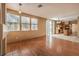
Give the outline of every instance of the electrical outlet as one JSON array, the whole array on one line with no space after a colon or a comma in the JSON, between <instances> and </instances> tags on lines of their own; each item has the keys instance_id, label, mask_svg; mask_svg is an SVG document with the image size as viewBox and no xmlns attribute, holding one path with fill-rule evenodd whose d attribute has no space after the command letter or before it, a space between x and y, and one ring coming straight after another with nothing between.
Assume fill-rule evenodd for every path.
<instances>
[{"instance_id":1,"label":"electrical outlet","mask_svg":"<svg viewBox=\"0 0 79 59\"><path fill-rule=\"evenodd\" d=\"M18 37L15 38L18 39Z\"/></svg>"}]
</instances>

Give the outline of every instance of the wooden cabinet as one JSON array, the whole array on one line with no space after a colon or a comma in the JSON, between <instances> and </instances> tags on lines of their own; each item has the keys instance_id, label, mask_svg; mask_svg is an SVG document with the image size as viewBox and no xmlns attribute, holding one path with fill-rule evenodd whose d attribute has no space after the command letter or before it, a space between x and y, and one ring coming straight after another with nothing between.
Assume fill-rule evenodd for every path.
<instances>
[{"instance_id":1,"label":"wooden cabinet","mask_svg":"<svg viewBox=\"0 0 79 59\"><path fill-rule=\"evenodd\" d=\"M56 28L57 34L62 34L67 35L71 35L72 34L71 25L71 24L68 20L67 24L66 22L59 21L61 22L56 24Z\"/></svg>"}]
</instances>

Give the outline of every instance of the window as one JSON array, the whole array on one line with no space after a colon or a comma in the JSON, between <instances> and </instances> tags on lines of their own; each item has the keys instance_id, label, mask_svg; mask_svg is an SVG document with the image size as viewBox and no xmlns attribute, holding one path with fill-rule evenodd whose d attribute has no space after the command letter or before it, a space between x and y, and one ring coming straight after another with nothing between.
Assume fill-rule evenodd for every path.
<instances>
[{"instance_id":1,"label":"window","mask_svg":"<svg viewBox=\"0 0 79 59\"><path fill-rule=\"evenodd\" d=\"M19 16L14 14L8 13L7 14L6 24L8 28L8 31L19 31L20 29L20 25L19 27L20 21Z\"/></svg>"},{"instance_id":2,"label":"window","mask_svg":"<svg viewBox=\"0 0 79 59\"><path fill-rule=\"evenodd\" d=\"M31 18L31 30L38 30L38 19L36 18Z\"/></svg>"},{"instance_id":3,"label":"window","mask_svg":"<svg viewBox=\"0 0 79 59\"><path fill-rule=\"evenodd\" d=\"M28 17L22 16L21 21L21 26L22 24L21 29L23 31L29 31L30 29L30 18Z\"/></svg>"},{"instance_id":4,"label":"window","mask_svg":"<svg viewBox=\"0 0 79 59\"><path fill-rule=\"evenodd\" d=\"M29 31L31 27L31 30L38 30L38 19L36 18L31 18L31 23L30 21L30 17L23 16L22 15L20 20L20 17L21 16L9 13L7 13L6 16L7 16L6 23L8 30L9 31L21 31L19 30L24 31ZM21 21L21 22L20 23L20 21Z\"/></svg>"}]
</instances>

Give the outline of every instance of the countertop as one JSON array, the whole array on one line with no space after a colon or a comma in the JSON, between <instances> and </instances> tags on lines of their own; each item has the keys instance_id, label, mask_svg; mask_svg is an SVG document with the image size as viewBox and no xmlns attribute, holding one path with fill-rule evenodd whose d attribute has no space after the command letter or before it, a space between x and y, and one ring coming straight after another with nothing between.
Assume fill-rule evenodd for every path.
<instances>
[{"instance_id":1,"label":"countertop","mask_svg":"<svg viewBox=\"0 0 79 59\"><path fill-rule=\"evenodd\" d=\"M60 39L66 40L79 43L79 37L77 36L68 36L61 34L53 34L52 37Z\"/></svg>"}]
</instances>

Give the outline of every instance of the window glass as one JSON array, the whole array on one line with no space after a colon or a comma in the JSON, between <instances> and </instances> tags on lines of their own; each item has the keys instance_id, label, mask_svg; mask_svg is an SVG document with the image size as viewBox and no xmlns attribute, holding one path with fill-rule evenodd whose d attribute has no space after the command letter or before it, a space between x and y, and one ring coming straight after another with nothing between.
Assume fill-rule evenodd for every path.
<instances>
[{"instance_id":1,"label":"window glass","mask_svg":"<svg viewBox=\"0 0 79 59\"><path fill-rule=\"evenodd\" d=\"M6 26L7 24L8 30L9 31L19 31L20 29L20 25L19 27L20 23L20 17L17 15L9 13L7 13Z\"/></svg>"},{"instance_id":2,"label":"window glass","mask_svg":"<svg viewBox=\"0 0 79 59\"><path fill-rule=\"evenodd\" d=\"M31 30L38 30L38 19L36 18L31 18Z\"/></svg>"},{"instance_id":3,"label":"window glass","mask_svg":"<svg viewBox=\"0 0 79 59\"><path fill-rule=\"evenodd\" d=\"M28 17L22 16L21 22L22 28L21 26L22 30L23 31L29 31L30 29L30 17Z\"/></svg>"}]
</instances>

